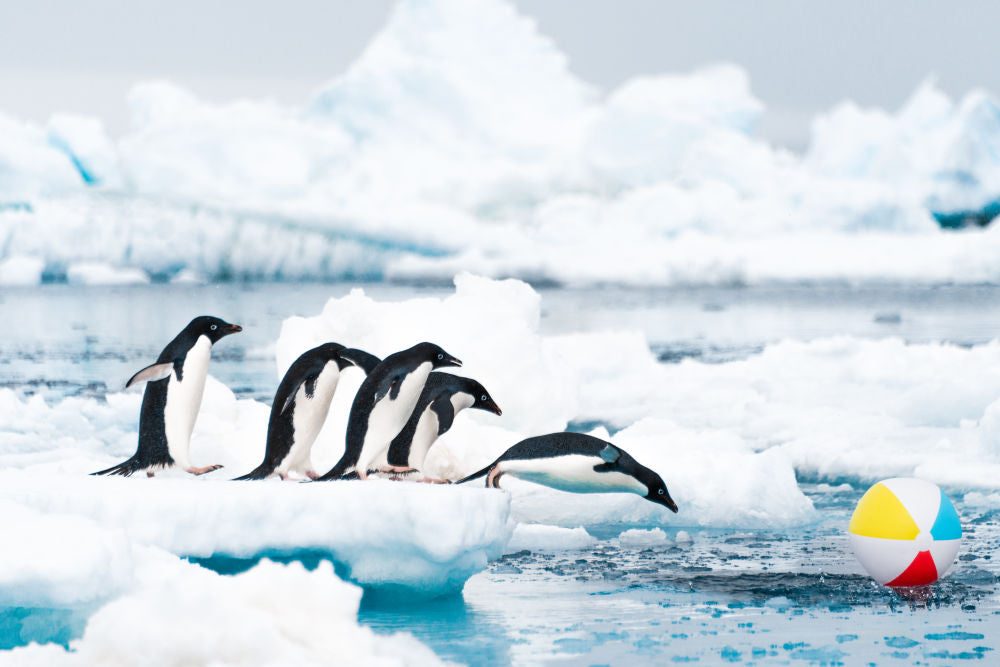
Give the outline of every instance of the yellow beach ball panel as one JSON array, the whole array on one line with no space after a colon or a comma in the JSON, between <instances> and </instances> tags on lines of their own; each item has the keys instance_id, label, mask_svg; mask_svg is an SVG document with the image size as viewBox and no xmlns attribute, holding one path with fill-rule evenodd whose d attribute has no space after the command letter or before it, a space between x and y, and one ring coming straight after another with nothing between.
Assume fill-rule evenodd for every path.
<instances>
[{"instance_id":1,"label":"yellow beach ball panel","mask_svg":"<svg viewBox=\"0 0 1000 667\"><path fill-rule=\"evenodd\" d=\"M880 482L869 489L860 500L849 525L849 537L852 548L864 568L878 583L890 586L917 586L933 583L951 566L957 554L961 537L960 520L951 502L935 484L912 478L894 478Z\"/></svg>"}]
</instances>

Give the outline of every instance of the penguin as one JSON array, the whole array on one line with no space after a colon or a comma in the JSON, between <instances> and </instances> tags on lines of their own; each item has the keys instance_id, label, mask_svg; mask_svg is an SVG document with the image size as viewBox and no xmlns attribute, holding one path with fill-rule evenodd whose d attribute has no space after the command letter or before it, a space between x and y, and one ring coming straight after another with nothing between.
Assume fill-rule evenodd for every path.
<instances>
[{"instance_id":1,"label":"penguin","mask_svg":"<svg viewBox=\"0 0 1000 667\"><path fill-rule=\"evenodd\" d=\"M627 492L635 493L676 513L678 509L660 476L652 470L640 464L626 452L613 444L589 435L569 432L559 432L525 439L511 447L487 467L456 482L463 483L486 475L486 487L499 488L499 480L504 474L561 490L580 493Z\"/></svg>"},{"instance_id":2,"label":"penguin","mask_svg":"<svg viewBox=\"0 0 1000 667\"><path fill-rule=\"evenodd\" d=\"M361 479L367 479L368 468L379 461L380 472L412 472L412 469L388 466L385 457L391 441L402 429L413 412L431 370L444 367L461 366L461 361L434 344L423 342L403 351L390 355L370 372L355 396L348 421L344 454L335 466L318 480L324 481L337 479L353 471Z\"/></svg>"},{"instance_id":3,"label":"penguin","mask_svg":"<svg viewBox=\"0 0 1000 667\"><path fill-rule=\"evenodd\" d=\"M126 388L147 381L140 412L138 445L136 453L123 463L91 474L96 475L111 474L129 476L144 469L151 478L155 470L177 467L194 475L199 475L219 469L222 465L211 465L199 468L191 465L188 458L190 439L202 399L212 345L225 336L242 331L242 327L211 316L201 316L193 319L161 352L155 363L139 371L127 381Z\"/></svg>"},{"instance_id":4,"label":"penguin","mask_svg":"<svg viewBox=\"0 0 1000 667\"><path fill-rule=\"evenodd\" d=\"M499 416L502 412L485 388L477 380L441 372L432 372L407 423L390 444L387 459L389 466L422 470L429 449L436 439L450 429L457 413L466 408L480 409L492 412ZM447 481L425 478L423 481L442 482Z\"/></svg>"},{"instance_id":5,"label":"penguin","mask_svg":"<svg viewBox=\"0 0 1000 667\"><path fill-rule=\"evenodd\" d=\"M311 349L299 356L288 369L279 385L271 408L264 461L255 469L235 480L261 480L276 472L282 480L287 479L289 471L300 472L313 479L319 476L312 470L310 455L312 446L324 423L342 371L349 366L358 366L367 374L381 362L378 358L364 351L349 348L337 343L330 342Z\"/></svg>"}]
</instances>

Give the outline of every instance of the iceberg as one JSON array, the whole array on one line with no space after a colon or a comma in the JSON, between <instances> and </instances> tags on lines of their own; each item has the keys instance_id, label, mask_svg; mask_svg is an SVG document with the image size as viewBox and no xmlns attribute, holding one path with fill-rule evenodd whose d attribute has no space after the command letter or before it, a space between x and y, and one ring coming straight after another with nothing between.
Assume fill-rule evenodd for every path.
<instances>
[{"instance_id":1,"label":"iceberg","mask_svg":"<svg viewBox=\"0 0 1000 667\"><path fill-rule=\"evenodd\" d=\"M0 261L25 256L43 259L43 280L67 280L70 266L87 262L141 271L157 282L194 274L209 280L387 279L420 282L446 280L460 271L565 284L746 284L825 281L931 283L997 281L997 234L952 234L942 227L987 226L1000 209L1000 105L982 89L953 101L929 80L895 113L844 102L814 119L810 148L801 156L771 145L753 133L764 108L739 65L719 64L689 72L636 76L604 95L574 74L559 47L507 1L400 0L387 22L349 68L296 106L251 99L212 104L168 81L139 82L128 96L131 126L119 139L109 138L99 119L56 113L44 128L0 114Z\"/></svg>"}]
</instances>

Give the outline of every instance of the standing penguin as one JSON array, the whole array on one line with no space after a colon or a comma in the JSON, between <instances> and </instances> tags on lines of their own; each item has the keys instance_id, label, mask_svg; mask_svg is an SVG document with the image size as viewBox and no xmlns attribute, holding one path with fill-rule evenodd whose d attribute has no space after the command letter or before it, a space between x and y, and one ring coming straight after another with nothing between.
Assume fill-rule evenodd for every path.
<instances>
[{"instance_id":1,"label":"standing penguin","mask_svg":"<svg viewBox=\"0 0 1000 667\"><path fill-rule=\"evenodd\" d=\"M488 466L456 483L462 483L487 475L486 486L499 489L499 479L504 474L564 491L582 493L631 492L664 506L676 513L679 509L670 496L662 479L656 472L640 464L627 453L611 443L586 434L563 432L528 438L514 445Z\"/></svg>"},{"instance_id":2,"label":"standing penguin","mask_svg":"<svg viewBox=\"0 0 1000 667\"><path fill-rule=\"evenodd\" d=\"M501 415L501 410L483 386L477 380L441 372L432 372L407 423L390 444L387 459L389 466L422 470L429 449L436 439L451 428L456 414L466 408L482 409ZM425 481L446 481L425 478Z\"/></svg>"},{"instance_id":3,"label":"standing penguin","mask_svg":"<svg viewBox=\"0 0 1000 667\"><path fill-rule=\"evenodd\" d=\"M353 471L362 479L366 479L369 467L384 458L392 440L401 430L412 413L432 369L453 366L462 366L460 361L435 344L424 342L403 351L392 354L370 372L356 394L351 410L346 435L345 451L339 462L318 480L333 480ZM379 469L384 472L410 472L409 468L401 470L382 464Z\"/></svg>"},{"instance_id":4,"label":"standing penguin","mask_svg":"<svg viewBox=\"0 0 1000 667\"><path fill-rule=\"evenodd\" d=\"M251 472L235 479L240 480L261 480L276 472L284 480L291 471L303 473L314 480L318 475L313 471L310 456L311 448L324 423L342 371L349 366L358 366L368 374L381 362L377 357L361 350L351 349L337 343L326 343L304 353L290 366L279 385L270 412L265 456L263 462Z\"/></svg>"},{"instance_id":5,"label":"standing penguin","mask_svg":"<svg viewBox=\"0 0 1000 667\"><path fill-rule=\"evenodd\" d=\"M241 327L211 316L200 316L192 320L162 351L154 364L139 371L126 384L126 388L141 382L147 382L140 413L138 447L136 453L123 463L92 474L96 475L113 474L127 476L144 469L151 478L156 470L175 466L197 476L221 468L221 464L198 468L191 465L188 458L191 436L201 403L212 345L224 336L242 331Z\"/></svg>"}]
</instances>

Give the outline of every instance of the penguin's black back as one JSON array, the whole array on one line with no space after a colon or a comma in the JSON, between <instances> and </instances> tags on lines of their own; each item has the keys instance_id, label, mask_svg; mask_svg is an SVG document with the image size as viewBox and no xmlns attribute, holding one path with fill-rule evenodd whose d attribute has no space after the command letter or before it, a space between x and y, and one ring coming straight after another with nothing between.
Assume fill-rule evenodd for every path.
<instances>
[{"instance_id":1,"label":"penguin's black back","mask_svg":"<svg viewBox=\"0 0 1000 667\"><path fill-rule=\"evenodd\" d=\"M368 427L368 419L376 403L376 399L379 388L385 380L391 376L408 374L427 361L418 349L419 345L388 356L371 371L359 388L351 407L346 434L345 451L338 463L318 480L325 481L336 479L359 461Z\"/></svg>"},{"instance_id":2,"label":"penguin's black back","mask_svg":"<svg viewBox=\"0 0 1000 667\"><path fill-rule=\"evenodd\" d=\"M611 443L589 435L571 432L558 432L525 439L512 446L486 467L456 482L463 483L484 476L498 463L508 460L524 460L548 458L571 455L580 455L600 457L603 450L610 446L618 452L619 456L615 466L624 472L645 468L627 453Z\"/></svg>"},{"instance_id":3,"label":"penguin's black back","mask_svg":"<svg viewBox=\"0 0 1000 667\"><path fill-rule=\"evenodd\" d=\"M286 372L280 383L270 410L265 456L263 462L252 472L234 479L238 481L264 479L274 472L289 452L294 442L294 413L297 407L294 403L284 410L285 403L297 392L300 385L306 383L306 393L311 395L313 390L310 383L314 386L316 379L323 370L330 359L321 355L318 347L308 351L295 360ZM336 360L340 369L345 366ZM349 361L343 363L350 366Z\"/></svg>"},{"instance_id":4,"label":"penguin's black back","mask_svg":"<svg viewBox=\"0 0 1000 667\"><path fill-rule=\"evenodd\" d=\"M528 438L519 442L511 447L498 458L496 462L515 459L519 460L543 458L576 454L580 455L599 456L601 451L610 443L596 437L580 433L568 432L559 432L550 434ZM621 456L628 456L623 451Z\"/></svg>"},{"instance_id":5,"label":"penguin's black back","mask_svg":"<svg viewBox=\"0 0 1000 667\"><path fill-rule=\"evenodd\" d=\"M168 388L173 378L169 377L146 383L140 412L138 445L134 455L122 463L105 470L99 471L91 474L98 475L111 474L129 476L139 471L155 466L168 466L175 463L169 453L165 429L165 420L164 413L167 401ZM155 363L159 364L171 362L178 377L183 378L183 363L188 352L197 340L197 336L186 335L187 329L172 340L159 355Z\"/></svg>"}]
</instances>

